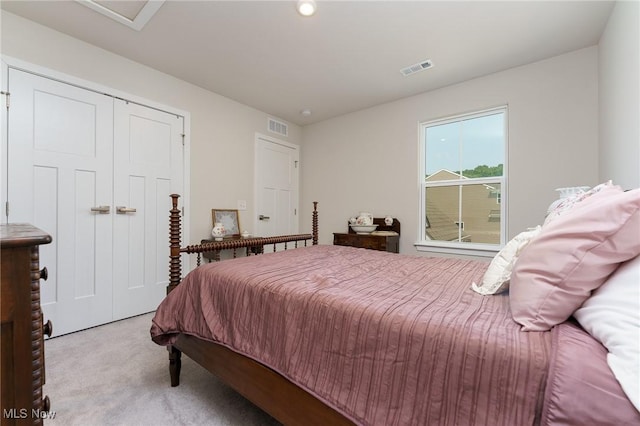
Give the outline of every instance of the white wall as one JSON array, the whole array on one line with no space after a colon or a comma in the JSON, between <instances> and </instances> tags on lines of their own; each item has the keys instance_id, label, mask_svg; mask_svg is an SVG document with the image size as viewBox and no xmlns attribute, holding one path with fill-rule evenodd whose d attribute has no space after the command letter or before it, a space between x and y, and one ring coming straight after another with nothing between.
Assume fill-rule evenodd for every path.
<instances>
[{"instance_id":1,"label":"white wall","mask_svg":"<svg viewBox=\"0 0 640 426\"><path fill-rule=\"evenodd\" d=\"M599 46L600 146L600 180L604 181L609 179L627 189L640 187L640 15L640 1L624 1L616 3L600 41Z\"/></svg>"},{"instance_id":2,"label":"white wall","mask_svg":"<svg viewBox=\"0 0 640 426\"><path fill-rule=\"evenodd\" d=\"M346 219L361 210L372 211L376 216L395 215L402 223L401 252L414 253L413 243L417 237L418 203L417 165L418 122L503 104L509 104L509 237L541 221L546 207L555 197L554 187L574 185L594 185L607 178L629 187L640 187L638 133L638 2L621 2L615 8L600 46L600 61L597 46L336 118L303 128L290 124L288 142L299 143L304 139L301 155L301 231L308 230L311 201L320 200L321 243L331 243L332 232L346 232ZM253 216L253 146L255 132L266 133L267 114L49 29L9 13L1 11L1 53L187 111L191 112L191 243L209 235L211 207L234 208L238 199L247 199L250 209L241 214L241 223L251 225ZM598 66L600 71L600 111L598 116ZM598 119L602 143L598 146Z\"/></svg>"},{"instance_id":3,"label":"white wall","mask_svg":"<svg viewBox=\"0 0 640 426\"><path fill-rule=\"evenodd\" d=\"M254 214L253 197L253 157L255 133L269 134L267 128L267 114L101 49L2 10L1 17L1 53L12 57L153 101L189 112L191 117L190 151L191 173L191 206L187 213L190 217L190 242L183 241L183 245L198 242L211 234L211 208L236 208L238 199L246 200L249 208L239 216L242 226L252 232ZM301 138L301 128L289 123L289 137L278 138L298 145Z\"/></svg>"},{"instance_id":4,"label":"white wall","mask_svg":"<svg viewBox=\"0 0 640 426\"><path fill-rule=\"evenodd\" d=\"M578 185L596 185L598 181L598 137L597 46L567 54L383 105L342 116L303 128L301 206L309 205L313 199L319 201L321 243L332 243L332 232L346 232L348 218L359 211L368 211L377 216L392 215L400 220L402 228L400 252L417 253L413 245L418 235L418 157L419 122L446 116L508 104L509 114L508 237L513 236L528 227L541 224L547 207L556 197L555 188ZM415 78L428 78L428 72Z\"/></svg>"}]
</instances>

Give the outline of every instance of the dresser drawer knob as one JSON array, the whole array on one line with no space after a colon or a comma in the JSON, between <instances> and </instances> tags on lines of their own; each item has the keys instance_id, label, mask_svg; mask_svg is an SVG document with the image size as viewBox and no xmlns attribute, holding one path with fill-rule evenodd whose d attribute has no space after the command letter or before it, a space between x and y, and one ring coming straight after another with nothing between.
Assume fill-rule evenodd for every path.
<instances>
[{"instance_id":1,"label":"dresser drawer knob","mask_svg":"<svg viewBox=\"0 0 640 426\"><path fill-rule=\"evenodd\" d=\"M43 334L50 338L53 333L53 326L51 321L50 320L46 320L48 321L43 325Z\"/></svg>"},{"instance_id":2,"label":"dresser drawer knob","mask_svg":"<svg viewBox=\"0 0 640 426\"><path fill-rule=\"evenodd\" d=\"M48 396L45 396L43 399L42 407L42 411L47 412L49 412L51 407L50 400Z\"/></svg>"},{"instance_id":3,"label":"dresser drawer knob","mask_svg":"<svg viewBox=\"0 0 640 426\"><path fill-rule=\"evenodd\" d=\"M45 267L41 270L40 271L40 277L41 279L46 281L48 278L48 271L46 267Z\"/></svg>"}]
</instances>

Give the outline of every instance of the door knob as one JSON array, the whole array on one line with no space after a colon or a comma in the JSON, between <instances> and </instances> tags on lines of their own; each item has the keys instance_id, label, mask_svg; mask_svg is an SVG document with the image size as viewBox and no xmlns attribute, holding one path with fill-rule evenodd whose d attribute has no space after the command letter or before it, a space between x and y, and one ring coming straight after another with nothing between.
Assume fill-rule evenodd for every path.
<instances>
[{"instance_id":1,"label":"door knob","mask_svg":"<svg viewBox=\"0 0 640 426\"><path fill-rule=\"evenodd\" d=\"M96 207L92 207L90 210L93 212L97 212L101 214L106 214L110 212L110 206L98 206Z\"/></svg>"},{"instance_id":2,"label":"door knob","mask_svg":"<svg viewBox=\"0 0 640 426\"><path fill-rule=\"evenodd\" d=\"M116 209L117 214L121 214L132 213L136 212L136 208L131 208L123 206L117 206Z\"/></svg>"},{"instance_id":3,"label":"door knob","mask_svg":"<svg viewBox=\"0 0 640 426\"><path fill-rule=\"evenodd\" d=\"M269 216L259 215L259 220L269 220L270 218Z\"/></svg>"}]
</instances>

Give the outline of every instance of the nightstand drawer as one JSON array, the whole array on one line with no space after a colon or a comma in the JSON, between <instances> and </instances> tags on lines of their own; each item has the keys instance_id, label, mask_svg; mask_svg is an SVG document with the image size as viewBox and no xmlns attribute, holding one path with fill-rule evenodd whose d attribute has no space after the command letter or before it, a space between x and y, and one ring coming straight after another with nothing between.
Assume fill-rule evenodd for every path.
<instances>
[{"instance_id":1,"label":"nightstand drawer","mask_svg":"<svg viewBox=\"0 0 640 426\"><path fill-rule=\"evenodd\" d=\"M341 233L334 233L333 245L338 245L355 247L397 253L399 252L399 236L397 235L390 236L363 234Z\"/></svg>"}]
</instances>

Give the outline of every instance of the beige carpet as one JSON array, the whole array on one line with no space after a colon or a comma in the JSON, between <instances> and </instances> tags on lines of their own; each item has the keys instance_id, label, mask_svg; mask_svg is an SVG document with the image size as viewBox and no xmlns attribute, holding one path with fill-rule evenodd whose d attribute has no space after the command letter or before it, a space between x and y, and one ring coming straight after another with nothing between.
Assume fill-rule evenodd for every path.
<instances>
[{"instance_id":1,"label":"beige carpet","mask_svg":"<svg viewBox=\"0 0 640 426\"><path fill-rule=\"evenodd\" d=\"M200 425L279 425L277 422L188 358L183 356L180 387L170 388L167 350L151 341L149 331L153 314L146 314L140 316L75 333L47 340L45 344L46 370L46 382L43 392L50 397L54 418L44 422L49 425Z\"/></svg>"}]
</instances>

